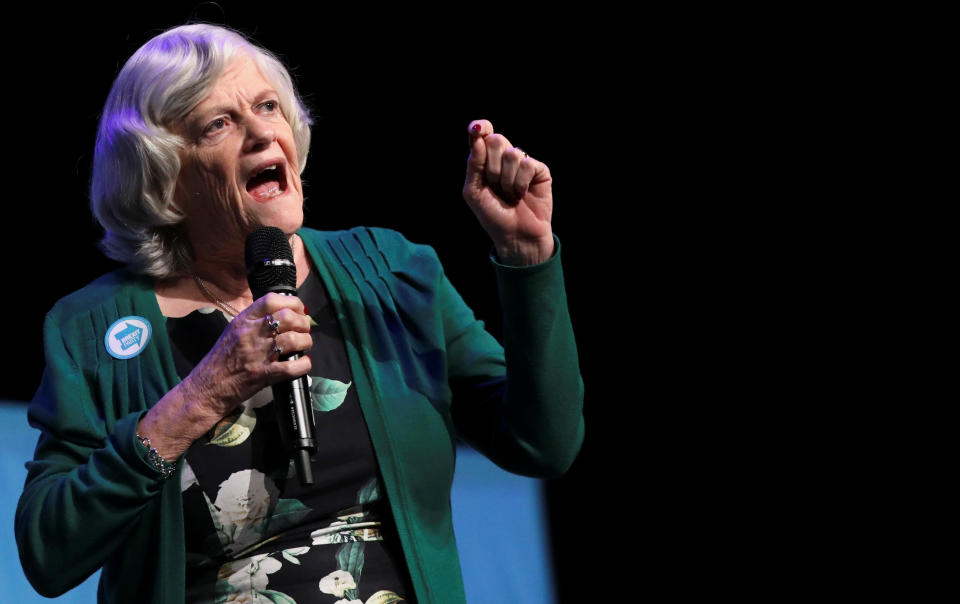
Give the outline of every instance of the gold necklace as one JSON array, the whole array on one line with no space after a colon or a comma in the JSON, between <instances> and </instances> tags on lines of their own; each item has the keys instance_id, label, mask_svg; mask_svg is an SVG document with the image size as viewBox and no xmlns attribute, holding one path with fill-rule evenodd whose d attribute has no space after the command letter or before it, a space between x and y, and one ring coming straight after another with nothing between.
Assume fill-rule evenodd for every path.
<instances>
[{"instance_id":1,"label":"gold necklace","mask_svg":"<svg viewBox=\"0 0 960 604\"><path fill-rule=\"evenodd\" d=\"M206 286L203 280L197 274L191 274L203 294L212 302L232 318L236 317L241 312L226 302L222 300L210 291ZM299 238L295 233L291 238L293 242L291 245L291 251Z\"/></svg>"},{"instance_id":2,"label":"gold necklace","mask_svg":"<svg viewBox=\"0 0 960 604\"><path fill-rule=\"evenodd\" d=\"M236 317L241 312L209 291L204 282L198 275L194 274L192 276L203 294L211 301L232 318Z\"/></svg>"}]
</instances>

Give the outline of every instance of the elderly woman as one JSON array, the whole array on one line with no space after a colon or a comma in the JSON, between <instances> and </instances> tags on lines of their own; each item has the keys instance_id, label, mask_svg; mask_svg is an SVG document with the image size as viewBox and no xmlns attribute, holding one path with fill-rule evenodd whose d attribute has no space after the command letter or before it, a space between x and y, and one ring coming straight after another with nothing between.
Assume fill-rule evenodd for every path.
<instances>
[{"instance_id":1,"label":"elderly woman","mask_svg":"<svg viewBox=\"0 0 960 604\"><path fill-rule=\"evenodd\" d=\"M412 244L392 230L366 228L326 233L303 228L302 171L307 160L311 122L285 68L274 56L234 32L209 24L172 28L148 42L129 59L114 83L100 121L91 191L93 212L105 231L104 252L127 265L60 301L47 316L44 334L47 368L28 415L41 434L17 511L16 531L23 568L36 589L46 596L60 595L101 567L100 602L463 602L464 598L449 501L456 438L463 438L510 472L554 477L570 466L582 443L582 387L562 283L558 246L551 229L551 178L546 166L516 149L485 120L471 122L464 196L493 240L505 329L504 348L490 336L449 283L431 247ZM279 438L270 385L308 374L317 427L312 486L300 484ZM268 294L254 300L243 263L245 237L261 225L280 228L293 250L298 297ZM293 361L279 354L307 352Z\"/></svg>"}]
</instances>

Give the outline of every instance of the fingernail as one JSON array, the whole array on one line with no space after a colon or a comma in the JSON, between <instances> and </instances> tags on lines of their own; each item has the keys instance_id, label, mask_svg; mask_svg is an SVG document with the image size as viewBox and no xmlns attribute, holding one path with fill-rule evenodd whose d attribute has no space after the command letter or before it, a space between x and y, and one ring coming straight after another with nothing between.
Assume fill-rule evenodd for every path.
<instances>
[{"instance_id":1,"label":"fingernail","mask_svg":"<svg viewBox=\"0 0 960 604\"><path fill-rule=\"evenodd\" d=\"M479 124L474 124L472 127L472 129L475 134L480 132L481 130L481 125Z\"/></svg>"},{"instance_id":2,"label":"fingernail","mask_svg":"<svg viewBox=\"0 0 960 604\"><path fill-rule=\"evenodd\" d=\"M309 315L308 309L307 308L304 304L303 311L305 315Z\"/></svg>"}]
</instances>

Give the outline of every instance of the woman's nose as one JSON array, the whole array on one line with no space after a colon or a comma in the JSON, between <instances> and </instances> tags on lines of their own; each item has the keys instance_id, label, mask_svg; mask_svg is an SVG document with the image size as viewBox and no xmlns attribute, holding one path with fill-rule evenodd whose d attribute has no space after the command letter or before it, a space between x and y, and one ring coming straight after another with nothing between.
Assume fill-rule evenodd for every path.
<instances>
[{"instance_id":1,"label":"woman's nose","mask_svg":"<svg viewBox=\"0 0 960 604\"><path fill-rule=\"evenodd\" d=\"M260 150L270 145L277 137L276 130L272 124L263 120L254 117L248 121L245 146L247 151L255 151Z\"/></svg>"}]
</instances>

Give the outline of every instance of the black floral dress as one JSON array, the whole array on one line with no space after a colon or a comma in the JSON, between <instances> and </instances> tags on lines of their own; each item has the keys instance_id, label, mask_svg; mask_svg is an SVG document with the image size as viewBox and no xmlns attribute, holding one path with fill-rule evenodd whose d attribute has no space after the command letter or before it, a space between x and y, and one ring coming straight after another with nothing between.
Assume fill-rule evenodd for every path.
<instances>
[{"instance_id":1,"label":"black floral dress","mask_svg":"<svg viewBox=\"0 0 960 604\"><path fill-rule=\"evenodd\" d=\"M340 329L321 282L312 272L298 292L313 319L310 388L316 418L318 451L313 461L314 486L302 487L281 444L271 390L266 389L245 402L187 451L182 477L187 557L187 602L378 604L414 601L410 579L358 399L356 395ZM202 309L180 319L166 319L179 375L185 377L214 344L227 324L227 316L213 309Z\"/></svg>"}]
</instances>

